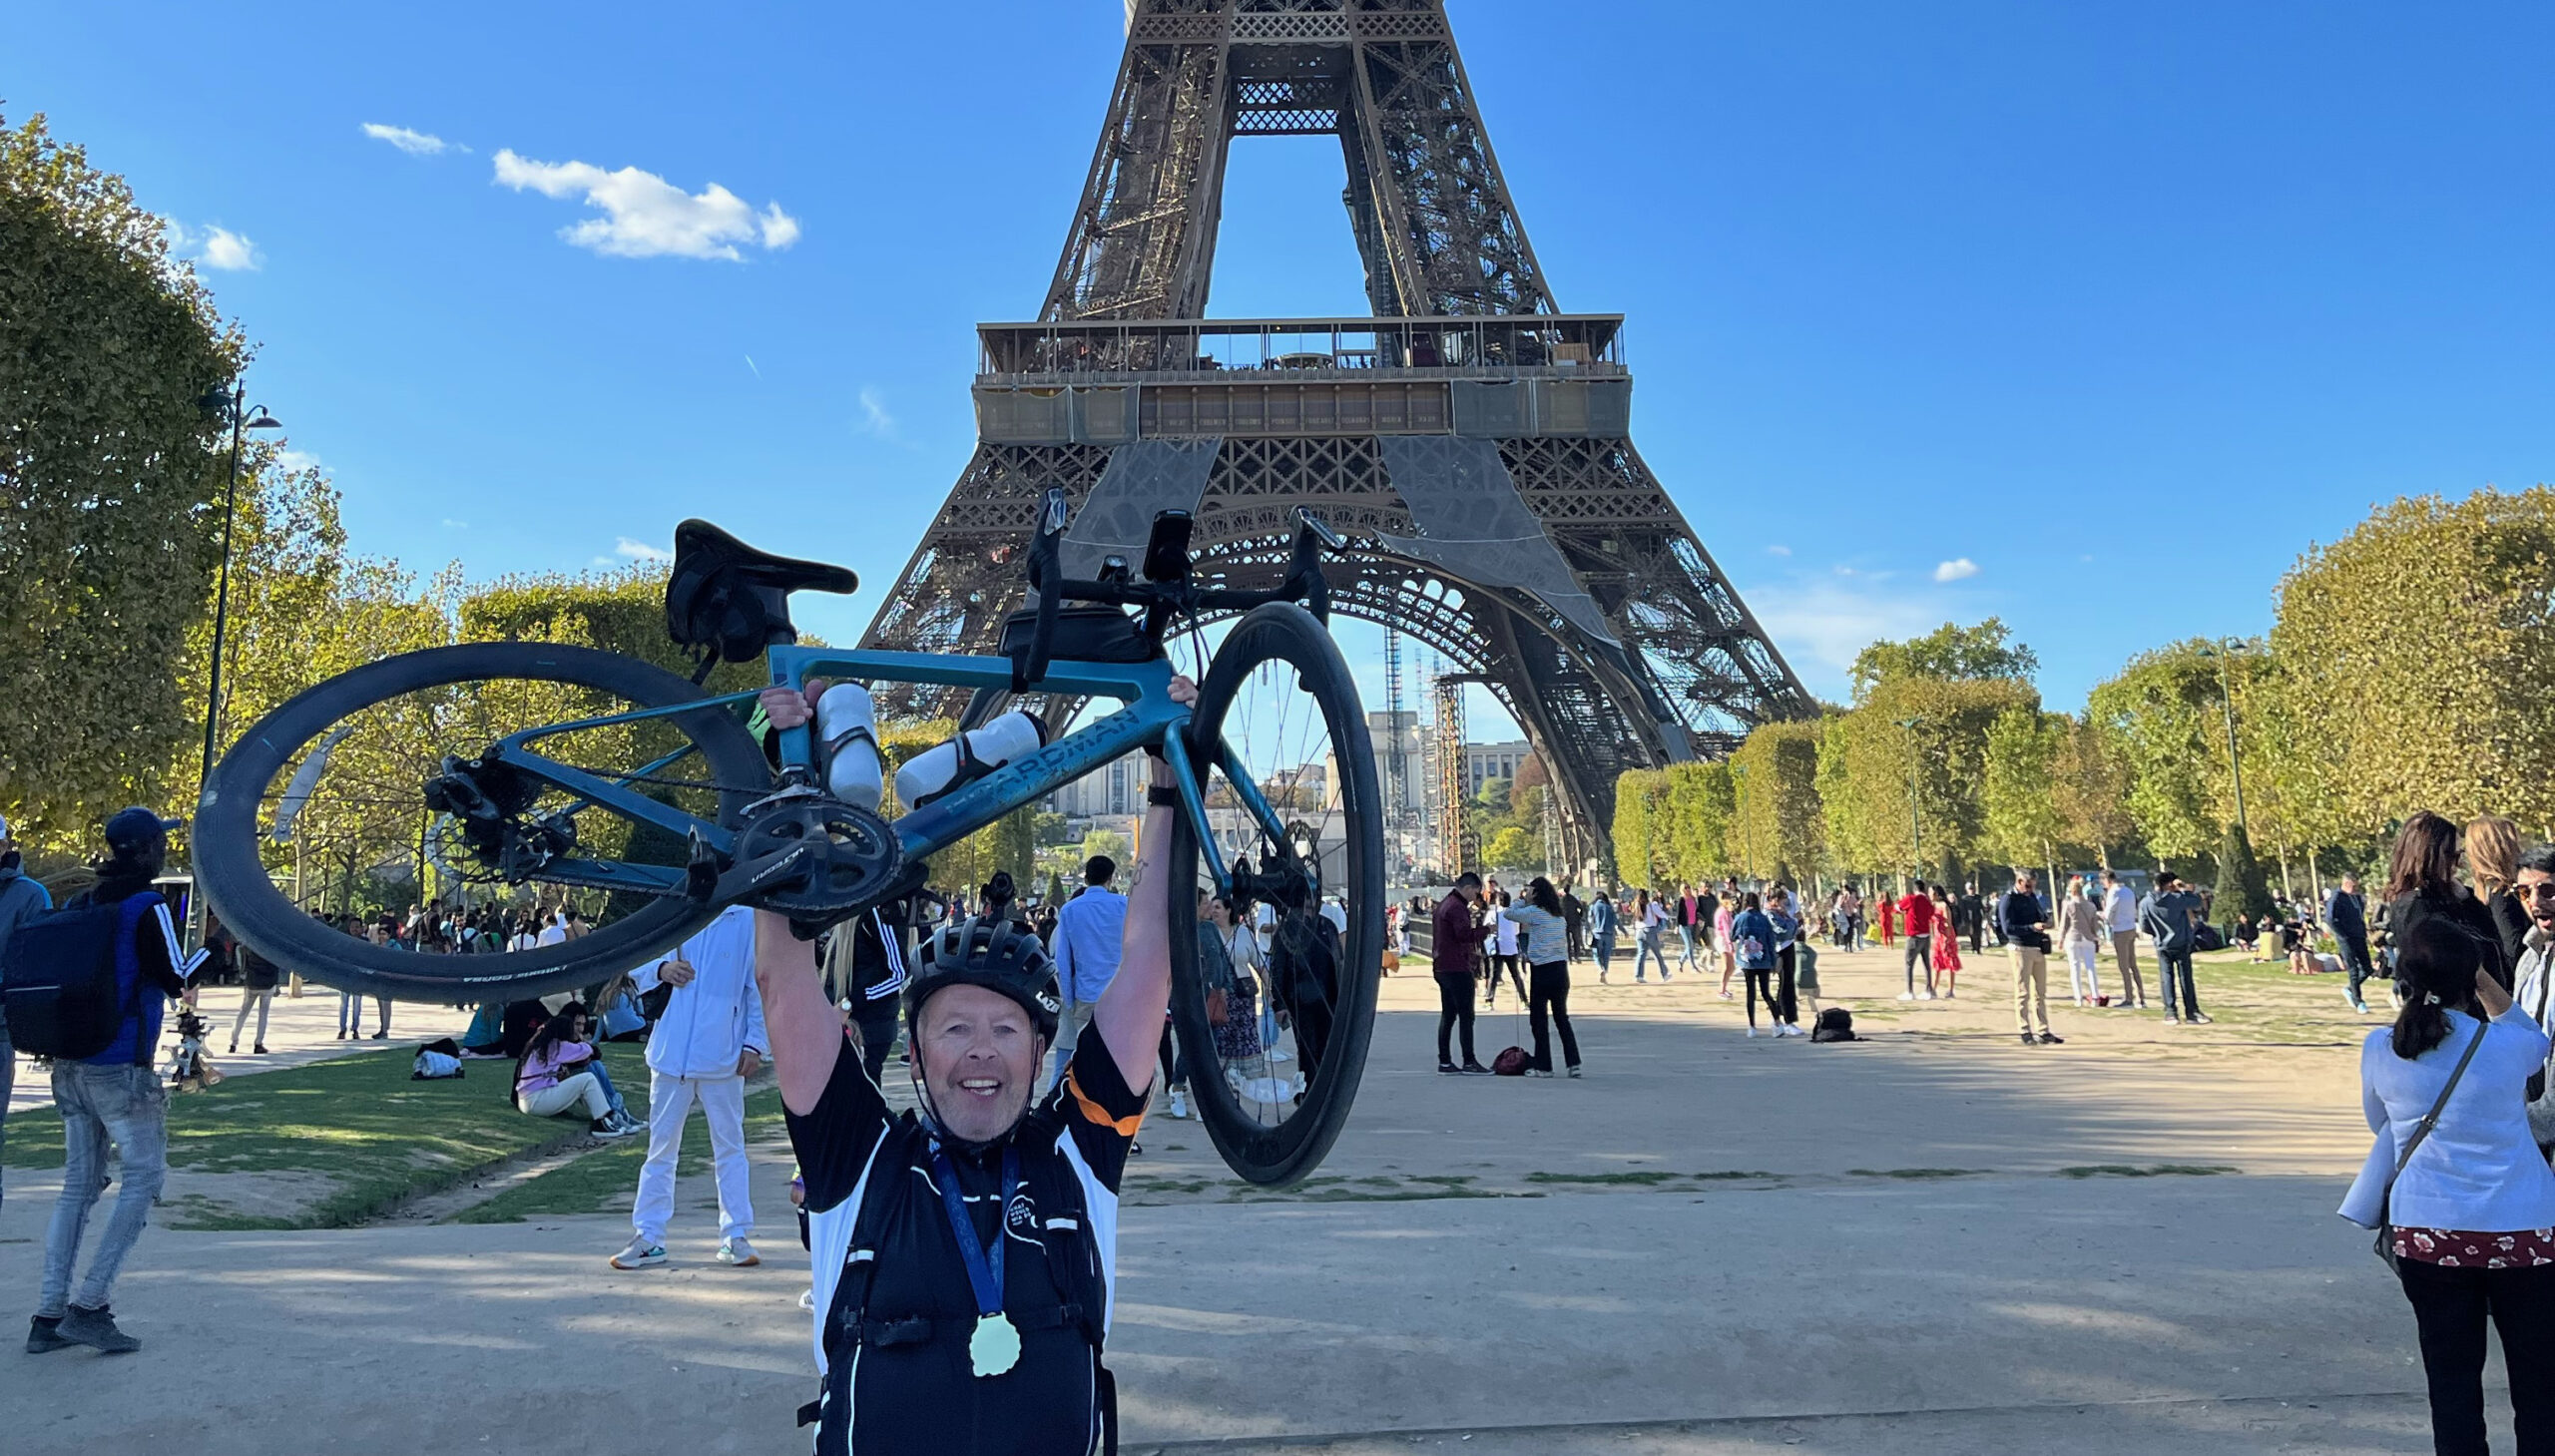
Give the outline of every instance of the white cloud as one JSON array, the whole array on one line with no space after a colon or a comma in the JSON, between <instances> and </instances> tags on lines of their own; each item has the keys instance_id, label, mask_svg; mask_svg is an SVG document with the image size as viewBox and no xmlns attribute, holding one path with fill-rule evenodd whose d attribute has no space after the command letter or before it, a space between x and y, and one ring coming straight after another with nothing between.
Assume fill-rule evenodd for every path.
<instances>
[{"instance_id":1,"label":"white cloud","mask_svg":"<svg viewBox=\"0 0 2555 1456\"><path fill-rule=\"evenodd\" d=\"M220 226L213 226L201 231L191 229L175 219L162 218L172 255L180 259L195 261L207 267L223 270L256 270L262 262L251 239Z\"/></svg>"},{"instance_id":2,"label":"white cloud","mask_svg":"<svg viewBox=\"0 0 2555 1456\"><path fill-rule=\"evenodd\" d=\"M761 213L715 182L699 195L690 195L657 175L626 167L614 173L584 162L544 163L501 149L494 159L494 182L518 191L530 190L555 199L579 198L605 214L561 230L564 241L611 256L638 257L665 255L742 260L739 244L784 249L800 237L800 225L771 203Z\"/></svg>"},{"instance_id":3,"label":"white cloud","mask_svg":"<svg viewBox=\"0 0 2555 1456\"><path fill-rule=\"evenodd\" d=\"M365 123L360 125L363 135L386 143L409 155L421 157L438 155L447 151L469 152L467 147L447 142L440 137L407 128L376 123Z\"/></svg>"},{"instance_id":4,"label":"white cloud","mask_svg":"<svg viewBox=\"0 0 2555 1456\"><path fill-rule=\"evenodd\" d=\"M884 405L882 393L874 386L863 386L858 392L857 398L862 412L862 420L855 428L862 432L882 438L893 438L897 422Z\"/></svg>"},{"instance_id":5,"label":"white cloud","mask_svg":"<svg viewBox=\"0 0 2555 1456\"><path fill-rule=\"evenodd\" d=\"M465 520L450 518L443 518L440 523L444 528L453 529L468 529L469 523Z\"/></svg>"},{"instance_id":6,"label":"white cloud","mask_svg":"<svg viewBox=\"0 0 2555 1456\"><path fill-rule=\"evenodd\" d=\"M1766 549L1769 554L1781 557L1789 557L1792 553L1790 546L1778 544L1776 545L1769 545Z\"/></svg>"},{"instance_id":7,"label":"white cloud","mask_svg":"<svg viewBox=\"0 0 2555 1456\"><path fill-rule=\"evenodd\" d=\"M1933 580L1938 583L1948 583L1967 579L1976 576L1980 570L1976 563L1965 557L1940 562L1932 572Z\"/></svg>"},{"instance_id":8,"label":"white cloud","mask_svg":"<svg viewBox=\"0 0 2555 1456\"><path fill-rule=\"evenodd\" d=\"M306 470L325 470L324 462L312 453L286 447L276 453L276 464L286 471L295 473Z\"/></svg>"},{"instance_id":9,"label":"white cloud","mask_svg":"<svg viewBox=\"0 0 2555 1456\"><path fill-rule=\"evenodd\" d=\"M631 561L672 561L673 551L623 536L617 539L615 549L618 556Z\"/></svg>"}]
</instances>

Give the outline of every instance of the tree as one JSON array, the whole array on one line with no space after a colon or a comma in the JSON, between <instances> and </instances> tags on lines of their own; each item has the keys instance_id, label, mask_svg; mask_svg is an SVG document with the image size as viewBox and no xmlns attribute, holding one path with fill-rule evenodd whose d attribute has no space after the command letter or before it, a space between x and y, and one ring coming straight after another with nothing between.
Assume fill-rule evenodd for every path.
<instances>
[{"instance_id":1,"label":"tree","mask_svg":"<svg viewBox=\"0 0 2555 1456\"><path fill-rule=\"evenodd\" d=\"M2547 712L2544 690L2555 674L2555 488L2543 484L2518 492L2485 489L2453 504L2435 496L2402 499L2377 509L2341 541L2310 548L2282 582L2270 646L2286 668L2295 716L2327 744L2331 812L2350 834L2367 836L2419 806L2459 819L2487 810L2508 815L2533 832L2555 838L2555 715Z\"/></svg>"},{"instance_id":2,"label":"tree","mask_svg":"<svg viewBox=\"0 0 2555 1456\"><path fill-rule=\"evenodd\" d=\"M1673 824L1669 808L1670 780L1663 770L1636 769L1619 775L1611 836L1616 872L1626 885L1652 885L1671 877L1668 858Z\"/></svg>"},{"instance_id":3,"label":"tree","mask_svg":"<svg viewBox=\"0 0 2555 1456\"><path fill-rule=\"evenodd\" d=\"M2217 871L2212 906L2221 923L2232 923L2240 913L2260 916L2272 905L2266 880L2243 827L2232 821L2224 827L2217 855Z\"/></svg>"},{"instance_id":4,"label":"tree","mask_svg":"<svg viewBox=\"0 0 2555 1456\"><path fill-rule=\"evenodd\" d=\"M2091 850L2101 865L2111 867L2113 850L2123 848L2137 831L2126 804L2127 777L2090 721L2080 717L2066 720L2065 732L2051 770L2051 790L2060 818L2059 840Z\"/></svg>"},{"instance_id":5,"label":"tree","mask_svg":"<svg viewBox=\"0 0 2555 1456\"><path fill-rule=\"evenodd\" d=\"M1493 869L1522 870L1536 866L1540 859L1539 848L1523 827L1511 825L1497 831L1485 847L1484 856Z\"/></svg>"},{"instance_id":6,"label":"tree","mask_svg":"<svg viewBox=\"0 0 2555 1456\"><path fill-rule=\"evenodd\" d=\"M2055 772L2068 744L2070 721L2065 716L2043 714L2035 708L2016 706L2000 714L1990 726L1985 742L1984 832L1980 847L2011 865L2045 866L2050 879L2055 879L2056 847L2066 831L2066 819L2055 785Z\"/></svg>"},{"instance_id":7,"label":"tree","mask_svg":"<svg viewBox=\"0 0 2555 1456\"><path fill-rule=\"evenodd\" d=\"M1800 885L1826 861L1826 821L1818 784L1818 750L1822 729L1817 722L1787 721L1762 725L1750 733L1730 759L1729 774L1736 788L1735 821L1724 842L1737 846L1741 867L1751 875Z\"/></svg>"},{"instance_id":8,"label":"tree","mask_svg":"<svg viewBox=\"0 0 2555 1456\"><path fill-rule=\"evenodd\" d=\"M1091 858L1105 855L1123 868L1129 862L1130 845L1126 836L1113 830L1096 828L1086 832L1081 845L1081 856L1086 862Z\"/></svg>"},{"instance_id":9,"label":"tree","mask_svg":"<svg viewBox=\"0 0 2555 1456\"><path fill-rule=\"evenodd\" d=\"M1847 870L1925 872L1929 862L1948 855L1974 859L1985 827L1983 786L1987 731L1999 715L2014 707L2037 709L2039 699L2029 685L2012 679L1955 680L1914 676L1886 679L1854 708L1822 725L1818 784L1835 858ZM1910 809L1910 774L1915 782L1914 813Z\"/></svg>"},{"instance_id":10,"label":"tree","mask_svg":"<svg viewBox=\"0 0 2555 1456\"><path fill-rule=\"evenodd\" d=\"M1665 770L1666 786L1665 866L1670 878L1683 882L1701 882L1727 872L1736 866L1731 844L1737 804L1735 780L1729 763L1700 761L1673 765Z\"/></svg>"},{"instance_id":11,"label":"tree","mask_svg":"<svg viewBox=\"0 0 2555 1456\"><path fill-rule=\"evenodd\" d=\"M2190 856L2215 849L2223 825L2233 819L2233 789L2225 733L2221 666L2211 645L2196 639L2139 655L2118 676L2094 688L2087 711L2109 756L2120 765L2127 780L2126 807L2152 849L2163 856ZM2242 653L2227 664L2229 675L2240 682L2260 667L2256 659Z\"/></svg>"},{"instance_id":12,"label":"tree","mask_svg":"<svg viewBox=\"0 0 2555 1456\"><path fill-rule=\"evenodd\" d=\"M221 319L190 265L169 258L163 221L137 204L122 179L91 167L83 149L54 142L40 114L13 130L0 121L0 494L8 513L0 535L0 662L8 663L8 691L0 696L0 808L37 847L91 837L103 813L131 800L162 797L166 764L201 728L202 699L181 695L187 633L210 607L228 443L227 422L200 402L239 374L248 352L238 330Z\"/></svg>"},{"instance_id":13,"label":"tree","mask_svg":"<svg viewBox=\"0 0 2555 1456\"><path fill-rule=\"evenodd\" d=\"M1944 681L2029 680L2037 673L2038 659L2030 648L2010 640L2010 632L1998 618L1992 617L1968 629L1948 622L1931 634L1901 642L1874 642L1857 655L1851 670L1853 702L1860 704L1883 683L1913 676Z\"/></svg>"}]
</instances>

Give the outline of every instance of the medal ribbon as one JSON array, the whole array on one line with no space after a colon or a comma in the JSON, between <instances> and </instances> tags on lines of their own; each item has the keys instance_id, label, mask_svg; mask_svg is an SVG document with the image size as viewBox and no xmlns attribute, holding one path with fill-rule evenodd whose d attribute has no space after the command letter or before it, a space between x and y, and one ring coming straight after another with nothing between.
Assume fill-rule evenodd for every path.
<instances>
[{"instance_id":1,"label":"medal ribbon","mask_svg":"<svg viewBox=\"0 0 2555 1456\"><path fill-rule=\"evenodd\" d=\"M932 1155L943 1204L970 1280L980 1317L999 1317L1003 1311L1008 1208L1018 1187L1018 1156L1016 1148L1006 1146L1003 1156L997 1225L990 1254L978 1236L960 1191L955 1170L943 1151L935 1145Z\"/></svg>"}]
</instances>

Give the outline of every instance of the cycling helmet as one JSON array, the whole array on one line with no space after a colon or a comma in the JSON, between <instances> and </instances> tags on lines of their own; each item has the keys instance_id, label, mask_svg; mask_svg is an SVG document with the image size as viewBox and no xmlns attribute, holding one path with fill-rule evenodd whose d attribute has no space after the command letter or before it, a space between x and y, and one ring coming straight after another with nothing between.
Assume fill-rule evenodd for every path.
<instances>
[{"instance_id":1,"label":"cycling helmet","mask_svg":"<svg viewBox=\"0 0 2555 1456\"><path fill-rule=\"evenodd\" d=\"M909 1028L931 994L952 985L975 985L1013 999L1031 1015L1041 1038L1053 1045L1063 1010L1058 978L1045 945L1035 933L1004 916L974 916L939 928L921 946L920 964L907 985L905 1001Z\"/></svg>"}]
</instances>

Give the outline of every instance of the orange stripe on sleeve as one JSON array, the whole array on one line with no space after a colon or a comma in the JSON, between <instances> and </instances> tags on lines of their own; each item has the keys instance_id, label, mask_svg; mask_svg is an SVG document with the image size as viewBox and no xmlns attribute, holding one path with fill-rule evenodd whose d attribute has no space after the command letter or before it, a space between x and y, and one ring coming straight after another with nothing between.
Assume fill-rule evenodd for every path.
<instances>
[{"instance_id":1,"label":"orange stripe on sleeve","mask_svg":"<svg viewBox=\"0 0 2555 1456\"><path fill-rule=\"evenodd\" d=\"M1077 1075L1069 1068L1066 1080L1066 1086L1086 1119L1094 1124L1112 1129L1121 1136L1131 1140L1136 1137L1144 1119L1144 1110L1140 1108L1135 1114L1124 1118L1112 1118L1103 1107L1089 1097L1080 1086Z\"/></svg>"}]
</instances>

